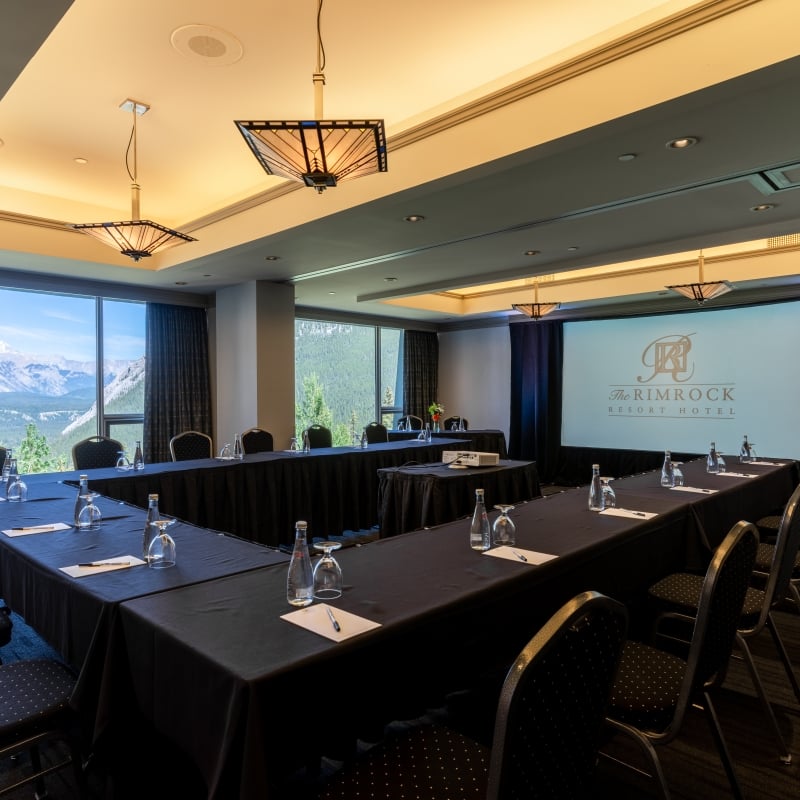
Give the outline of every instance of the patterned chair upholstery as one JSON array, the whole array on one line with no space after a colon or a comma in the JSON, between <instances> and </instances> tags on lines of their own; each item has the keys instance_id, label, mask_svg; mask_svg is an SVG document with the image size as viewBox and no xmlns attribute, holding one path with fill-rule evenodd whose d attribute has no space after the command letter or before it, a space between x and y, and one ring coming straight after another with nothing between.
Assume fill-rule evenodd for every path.
<instances>
[{"instance_id":1,"label":"patterned chair upholstery","mask_svg":"<svg viewBox=\"0 0 800 800\"><path fill-rule=\"evenodd\" d=\"M387 429L383 424L373 421L368 424L364 429L369 444L388 443L388 433Z\"/></svg>"},{"instance_id":2,"label":"patterned chair upholstery","mask_svg":"<svg viewBox=\"0 0 800 800\"><path fill-rule=\"evenodd\" d=\"M114 439L103 436L93 436L78 442L72 446L72 459L75 470L83 470L97 468L114 467L118 460L120 451L124 450L122 443Z\"/></svg>"},{"instance_id":3,"label":"patterned chair upholstery","mask_svg":"<svg viewBox=\"0 0 800 800\"><path fill-rule=\"evenodd\" d=\"M310 446L312 449L332 447L332 434L329 428L317 424L307 427L307 431Z\"/></svg>"},{"instance_id":4,"label":"patterned chair upholstery","mask_svg":"<svg viewBox=\"0 0 800 800\"><path fill-rule=\"evenodd\" d=\"M185 431L172 437L169 444L171 454L173 461L178 461L213 458L213 447L211 437L204 433L196 431Z\"/></svg>"},{"instance_id":5,"label":"patterned chair upholstery","mask_svg":"<svg viewBox=\"0 0 800 800\"><path fill-rule=\"evenodd\" d=\"M457 797L461 800L495 800L512 797L534 797L538 799L589 798L608 699L627 630L627 611L623 605L596 592L585 592L566 603L527 644L507 673L496 708L494 732L491 749L439 722L404 728L331 776L317 800L350 800L355 797L378 797L388 800L413 797L419 800L443 800Z\"/></svg>"},{"instance_id":6,"label":"patterned chair upholstery","mask_svg":"<svg viewBox=\"0 0 800 800\"><path fill-rule=\"evenodd\" d=\"M257 428L253 428L241 434L242 443L245 454L251 454L261 452L272 452L274 449L274 442L272 434L262 429Z\"/></svg>"}]
</instances>

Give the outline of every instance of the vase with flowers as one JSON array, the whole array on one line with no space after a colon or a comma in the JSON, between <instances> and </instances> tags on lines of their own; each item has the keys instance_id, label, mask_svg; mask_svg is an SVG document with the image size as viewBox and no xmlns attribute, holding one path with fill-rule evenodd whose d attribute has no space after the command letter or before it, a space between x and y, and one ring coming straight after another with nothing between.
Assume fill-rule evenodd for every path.
<instances>
[{"instance_id":1,"label":"vase with flowers","mask_svg":"<svg viewBox=\"0 0 800 800\"><path fill-rule=\"evenodd\" d=\"M428 409L432 419L434 432L440 432L440 425L444 412L444 406L437 402L433 402Z\"/></svg>"}]
</instances>

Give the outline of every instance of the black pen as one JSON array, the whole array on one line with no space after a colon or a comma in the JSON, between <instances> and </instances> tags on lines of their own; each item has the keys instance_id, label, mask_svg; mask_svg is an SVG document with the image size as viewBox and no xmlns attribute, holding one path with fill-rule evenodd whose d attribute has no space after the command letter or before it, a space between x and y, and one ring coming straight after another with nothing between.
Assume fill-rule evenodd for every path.
<instances>
[{"instance_id":1,"label":"black pen","mask_svg":"<svg viewBox=\"0 0 800 800\"><path fill-rule=\"evenodd\" d=\"M340 633L341 629L340 625L334 616L331 610L328 606L325 606L325 609L335 631Z\"/></svg>"},{"instance_id":2,"label":"black pen","mask_svg":"<svg viewBox=\"0 0 800 800\"><path fill-rule=\"evenodd\" d=\"M510 551L520 560L524 562L528 561L527 557L517 551L513 549Z\"/></svg>"},{"instance_id":3,"label":"black pen","mask_svg":"<svg viewBox=\"0 0 800 800\"><path fill-rule=\"evenodd\" d=\"M630 513L634 514L634 515L643 517L647 515L643 512L639 511L631 511Z\"/></svg>"}]
</instances>

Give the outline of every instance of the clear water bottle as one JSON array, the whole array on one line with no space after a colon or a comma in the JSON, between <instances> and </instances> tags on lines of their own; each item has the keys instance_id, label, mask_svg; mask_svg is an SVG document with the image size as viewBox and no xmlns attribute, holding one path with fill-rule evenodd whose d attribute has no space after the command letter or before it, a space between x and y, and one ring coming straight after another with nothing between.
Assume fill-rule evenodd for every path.
<instances>
[{"instance_id":1,"label":"clear water bottle","mask_svg":"<svg viewBox=\"0 0 800 800\"><path fill-rule=\"evenodd\" d=\"M709 452L707 458L707 472L715 474L719 473L720 471L719 457L716 450L715 442L711 442Z\"/></svg>"},{"instance_id":2,"label":"clear water bottle","mask_svg":"<svg viewBox=\"0 0 800 800\"><path fill-rule=\"evenodd\" d=\"M241 434L237 433L235 437L233 449L233 458L237 460L242 460L244 456L244 453L242 441Z\"/></svg>"},{"instance_id":3,"label":"clear water bottle","mask_svg":"<svg viewBox=\"0 0 800 800\"><path fill-rule=\"evenodd\" d=\"M134 470L140 470L144 469L145 464L144 463L143 453L141 445L141 441L136 441L136 446L134 455L133 466Z\"/></svg>"},{"instance_id":4,"label":"clear water bottle","mask_svg":"<svg viewBox=\"0 0 800 800\"><path fill-rule=\"evenodd\" d=\"M364 429L361 434L360 445L361 449L368 449L368 439L366 429Z\"/></svg>"},{"instance_id":5,"label":"clear water bottle","mask_svg":"<svg viewBox=\"0 0 800 800\"><path fill-rule=\"evenodd\" d=\"M430 423L426 422L424 432L424 441L430 443L432 440L432 432Z\"/></svg>"},{"instance_id":6,"label":"clear water bottle","mask_svg":"<svg viewBox=\"0 0 800 800\"><path fill-rule=\"evenodd\" d=\"M743 442L740 449L740 463L746 463L752 461L754 456L753 449L753 444L748 441L748 436L744 434Z\"/></svg>"},{"instance_id":7,"label":"clear water bottle","mask_svg":"<svg viewBox=\"0 0 800 800\"><path fill-rule=\"evenodd\" d=\"M491 545L491 535L490 526L486 509L483 489L475 489L476 501L470 528L470 547L475 550L480 551L485 551L490 549Z\"/></svg>"},{"instance_id":8,"label":"clear water bottle","mask_svg":"<svg viewBox=\"0 0 800 800\"><path fill-rule=\"evenodd\" d=\"M295 526L295 540L287 575L287 600L290 605L298 607L304 607L310 605L313 600L313 575L307 541L307 521L298 520Z\"/></svg>"},{"instance_id":9,"label":"clear water bottle","mask_svg":"<svg viewBox=\"0 0 800 800\"><path fill-rule=\"evenodd\" d=\"M81 474L79 477L79 486L75 502L74 509L73 522L76 529L81 528L81 517L80 513L86 502L86 497L88 494L88 474Z\"/></svg>"},{"instance_id":10,"label":"clear water bottle","mask_svg":"<svg viewBox=\"0 0 800 800\"><path fill-rule=\"evenodd\" d=\"M604 508L604 499L600 479L599 464L593 464L591 481L589 487L588 508L592 511L602 511Z\"/></svg>"},{"instance_id":11,"label":"clear water bottle","mask_svg":"<svg viewBox=\"0 0 800 800\"><path fill-rule=\"evenodd\" d=\"M159 502L159 494L153 493L148 495L148 506L143 534L142 553L142 557L148 562L150 547L154 538L159 534L158 527L152 523L160 519Z\"/></svg>"},{"instance_id":12,"label":"clear water bottle","mask_svg":"<svg viewBox=\"0 0 800 800\"><path fill-rule=\"evenodd\" d=\"M665 450L664 461L661 473L661 486L667 488L671 488L675 486L675 472L673 463L671 457L671 451Z\"/></svg>"},{"instance_id":13,"label":"clear water bottle","mask_svg":"<svg viewBox=\"0 0 800 800\"><path fill-rule=\"evenodd\" d=\"M306 454L310 453L311 449L310 440L307 429L303 433L303 439L302 452Z\"/></svg>"},{"instance_id":14,"label":"clear water bottle","mask_svg":"<svg viewBox=\"0 0 800 800\"><path fill-rule=\"evenodd\" d=\"M6 449L6 455L3 463L2 470L2 483L7 483L11 464L11 462L13 459L13 453L11 448Z\"/></svg>"}]
</instances>

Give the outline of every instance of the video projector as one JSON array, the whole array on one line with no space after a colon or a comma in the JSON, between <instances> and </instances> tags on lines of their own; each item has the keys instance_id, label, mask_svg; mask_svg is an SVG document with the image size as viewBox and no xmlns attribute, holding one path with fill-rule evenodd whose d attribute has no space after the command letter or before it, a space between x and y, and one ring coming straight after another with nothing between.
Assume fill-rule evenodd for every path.
<instances>
[{"instance_id":1,"label":"video projector","mask_svg":"<svg viewBox=\"0 0 800 800\"><path fill-rule=\"evenodd\" d=\"M472 451L449 451L445 450L442 454L442 460L444 464L454 468L459 467L465 468L470 467L497 466L499 462L499 455L496 453Z\"/></svg>"}]
</instances>

